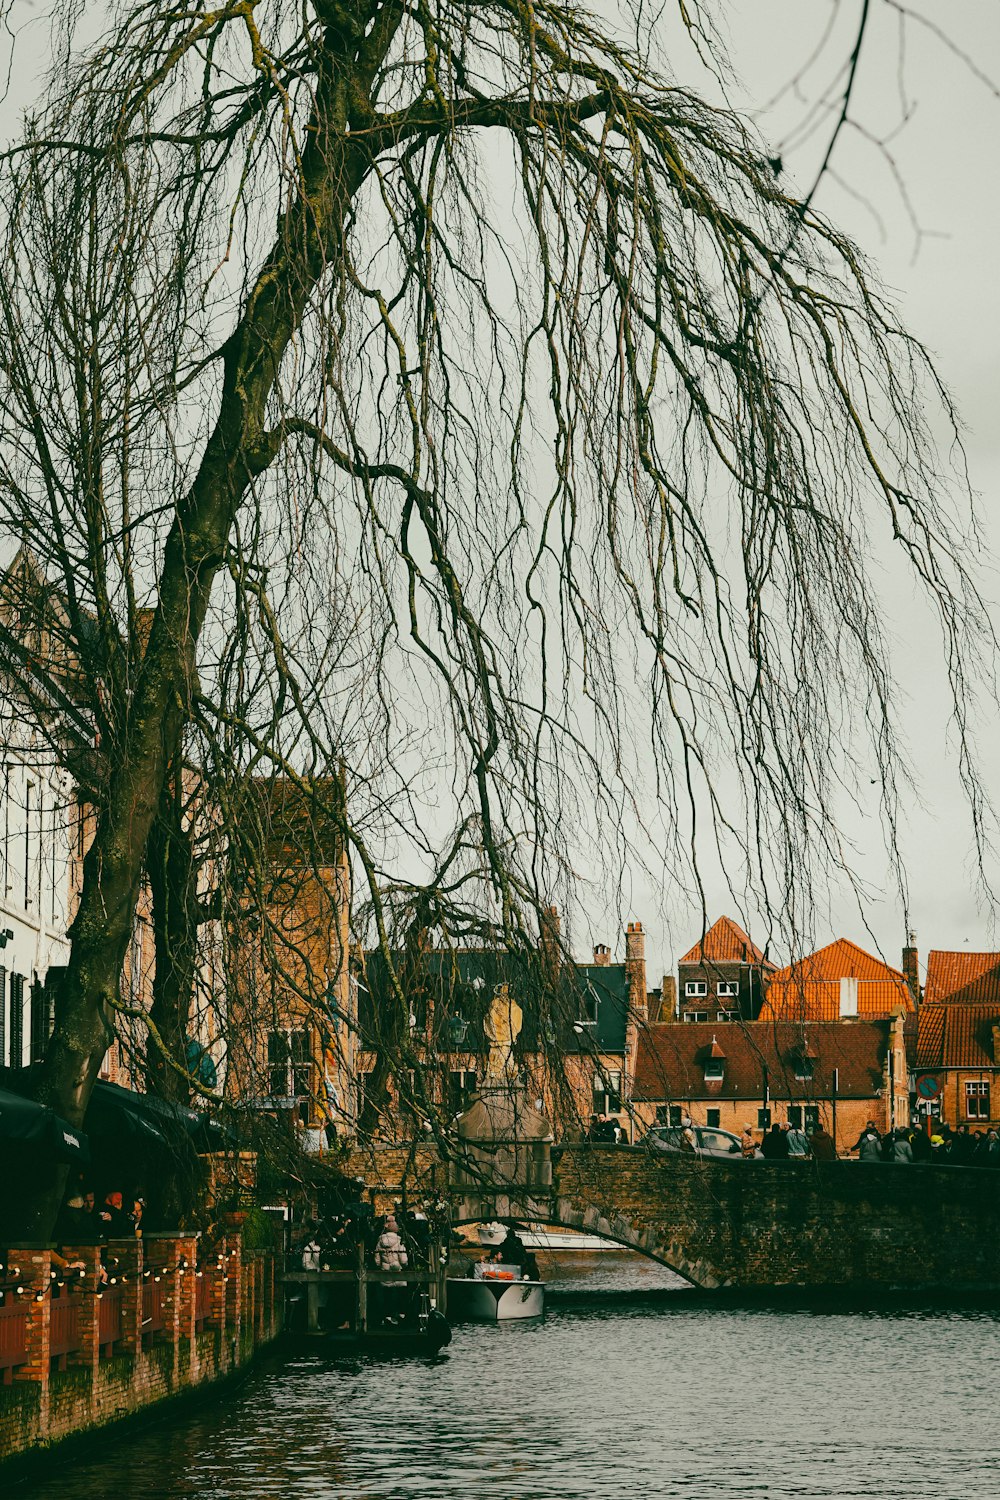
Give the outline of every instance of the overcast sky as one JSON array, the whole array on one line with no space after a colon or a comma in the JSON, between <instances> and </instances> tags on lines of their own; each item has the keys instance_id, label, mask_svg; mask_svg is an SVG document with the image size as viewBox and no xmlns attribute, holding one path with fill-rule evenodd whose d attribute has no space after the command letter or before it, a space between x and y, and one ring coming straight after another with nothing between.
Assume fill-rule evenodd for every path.
<instances>
[{"instance_id":1,"label":"overcast sky","mask_svg":"<svg viewBox=\"0 0 1000 1500\"><path fill-rule=\"evenodd\" d=\"M974 76L979 68L1000 72L1000 9L995 0L969 0L943 7L938 0L916 0L913 11L948 27L950 39L969 54L968 63L951 56L942 40L913 22L907 29L905 57L898 54L897 10L889 0L874 0L870 35L862 52L852 110L853 119L875 137L892 131L892 164L854 125L844 131L816 203L856 239L897 294L906 322L933 352L964 416L971 473L989 546L1000 551L1000 528L995 501L1000 477L996 368L1000 315L1000 288L996 272L998 212L994 182L1000 146L1000 101L994 87ZM908 812L905 843L914 924L923 955L929 947L992 947L995 935L971 868L969 822L953 757L947 753L947 705L927 609L916 606L911 589L885 576L886 599L895 631L903 717L922 796ZM819 113L820 127L800 149L787 149L787 138L825 88L834 104L840 95L834 81L849 51L862 0L727 0L722 6L736 79L729 97L757 115L763 133L785 156L790 184L809 185L831 130L832 115ZM580 951L593 939L609 941L620 952L617 915L641 917L649 933L650 966L653 977L697 936L698 915L626 870L621 913L594 916L592 935L581 922L574 933ZM896 962L904 933L904 917L890 884L879 831L867 808L852 812L848 832L858 845L860 866L875 896L869 912L875 943ZM27 94L40 28L20 46L15 81L0 118L7 135ZM873 946L852 896L833 892L828 937L843 935ZM984 705L980 717L980 749L998 802L1000 783L993 744L997 730L996 705ZM769 110L764 107L805 65L832 15L836 25L817 61ZM710 895L711 915L738 909L720 884ZM678 52L676 68L684 83L699 86L696 64ZM996 573L985 555L983 585L991 601L1000 598ZM14 13L39 18L42 12L24 3ZM906 107L911 118L899 128Z\"/></svg>"},{"instance_id":2,"label":"overcast sky","mask_svg":"<svg viewBox=\"0 0 1000 1500\"><path fill-rule=\"evenodd\" d=\"M912 21L906 28L904 56L898 51L898 13L878 0L859 66L850 113L868 133L882 137L901 125L900 79L908 101L909 120L888 143L894 164L855 127L840 134L832 170L815 203L848 232L875 263L884 283L895 291L907 325L929 346L963 416L971 475L988 548L1000 552L1000 422L997 415L1000 282L997 273L998 199L993 186L1000 149L1000 103L995 86L974 76L979 68L1000 80L1000 7L992 0L971 0L948 6L926 0L910 9L948 29L948 36L971 60L962 63L929 30ZM923 804L909 803L905 846L914 924L923 960L929 947L985 949L1000 943L972 869L969 816L947 741L947 704L931 620L910 589L886 580L886 597L896 634L903 717ZM756 114L767 140L782 144L824 88L839 102L833 80L848 54L861 8L860 0L730 0L725 9L732 64L739 78L731 97ZM861 808L853 826L863 872L875 890L889 888L887 898L874 900L869 915L874 936L887 958L898 963L905 925L874 823ZM646 918L652 966L672 962L696 934L697 916L671 907L654 912L656 897L639 886L632 895L636 915ZM791 178L803 191L812 181L833 123L829 112L810 142L784 155ZM978 718L979 748L993 797L1000 798L996 705L983 704ZM833 892L828 931L873 946L851 895ZM769 110L763 108L808 60L835 11L836 27L815 65ZM983 552L981 582L1000 628L1000 587L992 557ZM715 907L726 907L725 892L718 888Z\"/></svg>"}]
</instances>

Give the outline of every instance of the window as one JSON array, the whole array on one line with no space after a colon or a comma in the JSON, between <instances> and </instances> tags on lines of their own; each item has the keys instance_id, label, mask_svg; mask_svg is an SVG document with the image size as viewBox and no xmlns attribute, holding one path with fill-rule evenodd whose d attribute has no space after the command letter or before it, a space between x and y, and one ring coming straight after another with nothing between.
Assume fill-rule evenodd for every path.
<instances>
[{"instance_id":1,"label":"window","mask_svg":"<svg viewBox=\"0 0 1000 1500\"><path fill-rule=\"evenodd\" d=\"M30 988L30 1059L32 1063L40 1061L44 1055L45 1049L52 1027L52 1017L50 1011L50 995L37 979L32 980Z\"/></svg>"},{"instance_id":2,"label":"window","mask_svg":"<svg viewBox=\"0 0 1000 1500\"><path fill-rule=\"evenodd\" d=\"M790 1105L788 1109L788 1122L793 1128L802 1129L810 1133L818 1127L819 1121L819 1108L815 1105Z\"/></svg>"},{"instance_id":3,"label":"window","mask_svg":"<svg viewBox=\"0 0 1000 1500\"><path fill-rule=\"evenodd\" d=\"M772 1113L770 1108L762 1108L757 1110L757 1129L769 1129L772 1123Z\"/></svg>"},{"instance_id":4,"label":"window","mask_svg":"<svg viewBox=\"0 0 1000 1500\"><path fill-rule=\"evenodd\" d=\"M728 1011L719 1011L717 1014L717 1021L722 1022L734 1022L740 1020L740 1014L738 1011L730 1010Z\"/></svg>"},{"instance_id":5,"label":"window","mask_svg":"<svg viewBox=\"0 0 1000 1500\"><path fill-rule=\"evenodd\" d=\"M814 1073L814 1060L810 1057L799 1054L793 1058L794 1074L795 1078L799 1080L812 1080Z\"/></svg>"},{"instance_id":6,"label":"window","mask_svg":"<svg viewBox=\"0 0 1000 1500\"><path fill-rule=\"evenodd\" d=\"M716 992L719 997L727 997L736 998L739 994L739 986L738 982L730 981L719 981L716 987Z\"/></svg>"},{"instance_id":7,"label":"window","mask_svg":"<svg viewBox=\"0 0 1000 1500\"><path fill-rule=\"evenodd\" d=\"M617 1113L622 1107L621 1070L596 1070L593 1082L593 1112L600 1114Z\"/></svg>"},{"instance_id":8,"label":"window","mask_svg":"<svg viewBox=\"0 0 1000 1500\"><path fill-rule=\"evenodd\" d=\"M656 1123L660 1126L668 1126L674 1128L680 1128L682 1121L682 1111L679 1105L657 1105L656 1110Z\"/></svg>"},{"instance_id":9,"label":"window","mask_svg":"<svg viewBox=\"0 0 1000 1500\"><path fill-rule=\"evenodd\" d=\"M686 1011L683 1016L683 1020L690 1023L705 1022L708 1020L708 1011Z\"/></svg>"},{"instance_id":10,"label":"window","mask_svg":"<svg viewBox=\"0 0 1000 1500\"><path fill-rule=\"evenodd\" d=\"M687 981L685 984L685 997L701 997L706 996L708 992L706 981Z\"/></svg>"},{"instance_id":11,"label":"window","mask_svg":"<svg viewBox=\"0 0 1000 1500\"><path fill-rule=\"evenodd\" d=\"M272 1097L286 1098L291 1097L297 1098L308 1097L310 1090L310 1074L309 1035L306 1029L276 1030L268 1033L267 1048L267 1059L269 1079L269 1091Z\"/></svg>"},{"instance_id":12,"label":"window","mask_svg":"<svg viewBox=\"0 0 1000 1500\"><path fill-rule=\"evenodd\" d=\"M579 998L579 1011L578 1022L585 1025L597 1025L599 998L597 991L588 982L581 991Z\"/></svg>"},{"instance_id":13,"label":"window","mask_svg":"<svg viewBox=\"0 0 1000 1500\"><path fill-rule=\"evenodd\" d=\"M371 1098L373 1071L360 1071L356 1077L356 1118L360 1121L364 1114L366 1106Z\"/></svg>"},{"instance_id":14,"label":"window","mask_svg":"<svg viewBox=\"0 0 1000 1500\"><path fill-rule=\"evenodd\" d=\"M722 1079L724 1075L724 1059L720 1058L710 1057L705 1060L703 1071L705 1081L718 1081Z\"/></svg>"},{"instance_id":15,"label":"window","mask_svg":"<svg viewBox=\"0 0 1000 1500\"><path fill-rule=\"evenodd\" d=\"M474 1070L453 1070L448 1073L448 1101L452 1110L457 1113L462 1111L476 1091L477 1083L477 1076Z\"/></svg>"},{"instance_id":16,"label":"window","mask_svg":"<svg viewBox=\"0 0 1000 1500\"><path fill-rule=\"evenodd\" d=\"M984 1120L990 1118L990 1085L988 1081L974 1081L965 1083L966 1103L966 1118L971 1119Z\"/></svg>"},{"instance_id":17,"label":"window","mask_svg":"<svg viewBox=\"0 0 1000 1500\"><path fill-rule=\"evenodd\" d=\"M717 1108L709 1108L706 1112L706 1125L709 1127L719 1127L721 1124L721 1111Z\"/></svg>"}]
</instances>

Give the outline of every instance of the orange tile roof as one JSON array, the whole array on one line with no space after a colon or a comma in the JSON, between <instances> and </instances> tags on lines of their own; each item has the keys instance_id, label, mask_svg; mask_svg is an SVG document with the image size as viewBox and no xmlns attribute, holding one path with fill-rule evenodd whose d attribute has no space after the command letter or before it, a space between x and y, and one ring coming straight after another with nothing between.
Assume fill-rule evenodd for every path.
<instances>
[{"instance_id":1,"label":"orange tile roof","mask_svg":"<svg viewBox=\"0 0 1000 1500\"><path fill-rule=\"evenodd\" d=\"M744 930L730 917L722 916L704 934L701 939L680 959L679 963L728 962L763 965L768 968L772 967Z\"/></svg>"},{"instance_id":2,"label":"orange tile roof","mask_svg":"<svg viewBox=\"0 0 1000 1500\"><path fill-rule=\"evenodd\" d=\"M840 979L851 978L858 980L858 1017L869 1019L888 1016L895 1010L914 1011L914 1001L903 974L848 940L841 938L770 976L760 1020L786 1019L837 1020L840 1014Z\"/></svg>"},{"instance_id":3,"label":"orange tile roof","mask_svg":"<svg viewBox=\"0 0 1000 1500\"><path fill-rule=\"evenodd\" d=\"M925 999L928 1003L961 1003L1000 1004L1000 952L982 952L931 950L928 957Z\"/></svg>"},{"instance_id":4,"label":"orange tile roof","mask_svg":"<svg viewBox=\"0 0 1000 1500\"><path fill-rule=\"evenodd\" d=\"M917 1068L991 1068L1000 1067L1000 1057L994 1051L993 1027L1000 1024L1000 1007L988 1005L956 1005L950 1004L924 1005L919 1018L917 1053Z\"/></svg>"}]
</instances>

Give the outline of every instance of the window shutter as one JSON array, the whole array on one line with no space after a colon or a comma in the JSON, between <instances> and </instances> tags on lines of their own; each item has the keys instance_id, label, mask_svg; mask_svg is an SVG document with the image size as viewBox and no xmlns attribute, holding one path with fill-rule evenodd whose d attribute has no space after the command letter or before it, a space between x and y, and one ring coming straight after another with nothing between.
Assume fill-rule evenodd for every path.
<instances>
[{"instance_id":1,"label":"window shutter","mask_svg":"<svg viewBox=\"0 0 1000 1500\"><path fill-rule=\"evenodd\" d=\"M16 973L11 976L10 985L10 1060L12 1068L20 1068L23 1063L24 1013L24 976Z\"/></svg>"},{"instance_id":2,"label":"window shutter","mask_svg":"<svg viewBox=\"0 0 1000 1500\"><path fill-rule=\"evenodd\" d=\"M30 1060L33 1064L43 1058L48 1035L47 1024L48 1009L47 996L43 985L35 978L30 986Z\"/></svg>"}]
</instances>

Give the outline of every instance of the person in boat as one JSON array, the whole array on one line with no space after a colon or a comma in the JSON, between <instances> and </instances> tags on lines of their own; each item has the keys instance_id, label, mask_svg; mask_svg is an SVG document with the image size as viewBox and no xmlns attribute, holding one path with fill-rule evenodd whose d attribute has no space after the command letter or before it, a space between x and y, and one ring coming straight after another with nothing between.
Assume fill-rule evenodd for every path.
<instances>
[{"instance_id":1,"label":"person in boat","mask_svg":"<svg viewBox=\"0 0 1000 1500\"><path fill-rule=\"evenodd\" d=\"M499 1258L502 1262L519 1266L523 1266L526 1255L526 1249L513 1227L509 1227L504 1240L499 1249Z\"/></svg>"},{"instance_id":2,"label":"person in boat","mask_svg":"<svg viewBox=\"0 0 1000 1500\"><path fill-rule=\"evenodd\" d=\"M523 1279L535 1282L541 1282L541 1275L537 1260L533 1252L526 1249L524 1260L522 1267L522 1275Z\"/></svg>"}]
</instances>

